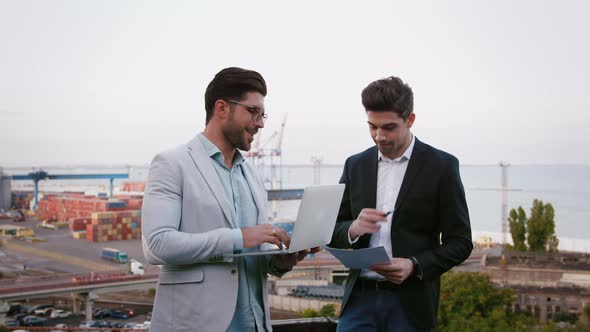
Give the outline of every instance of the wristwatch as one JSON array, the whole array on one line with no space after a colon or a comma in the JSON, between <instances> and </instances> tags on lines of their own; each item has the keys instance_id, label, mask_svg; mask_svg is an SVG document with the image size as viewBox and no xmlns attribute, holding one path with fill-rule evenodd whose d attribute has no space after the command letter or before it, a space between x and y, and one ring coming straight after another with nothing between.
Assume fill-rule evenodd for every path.
<instances>
[{"instance_id":1,"label":"wristwatch","mask_svg":"<svg viewBox=\"0 0 590 332\"><path fill-rule=\"evenodd\" d=\"M269 272L274 275L281 275L291 271L293 267L292 266L287 269L280 269L278 268L273 264L271 262Z\"/></svg>"}]
</instances>

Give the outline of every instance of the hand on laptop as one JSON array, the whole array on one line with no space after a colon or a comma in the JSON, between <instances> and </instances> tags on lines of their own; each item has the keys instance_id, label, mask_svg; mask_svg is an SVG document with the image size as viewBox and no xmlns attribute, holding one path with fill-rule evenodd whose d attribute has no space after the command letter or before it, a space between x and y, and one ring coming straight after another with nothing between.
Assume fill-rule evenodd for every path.
<instances>
[{"instance_id":1,"label":"hand on laptop","mask_svg":"<svg viewBox=\"0 0 590 332\"><path fill-rule=\"evenodd\" d=\"M290 254L284 255L276 255L272 256L272 264L278 269L284 271L288 271L300 261L304 259L308 254L313 253L317 253L322 249L319 247L314 247L314 248L302 250L298 252Z\"/></svg>"},{"instance_id":2,"label":"hand on laptop","mask_svg":"<svg viewBox=\"0 0 590 332\"><path fill-rule=\"evenodd\" d=\"M283 244L288 247L290 243L290 238L287 232L281 228L273 226L269 224L260 224L255 226L242 228L241 229L243 240L243 244L244 248L250 248L255 247L263 243L269 243L277 245L279 248L283 248Z\"/></svg>"},{"instance_id":3,"label":"hand on laptop","mask_svg":"<svg viewBox=\"0 0 590 332\"><path fill-rule=\"evenodd\" d=\"M350 240L355 240L356 238L365 234L372 234L379 231L381 227L379 223L380 222L386 221L387 216L383 211L375 209L369 208L364 208L360 213L358 217L351 225L349 229Z\"/></svg>"}]
</instances>

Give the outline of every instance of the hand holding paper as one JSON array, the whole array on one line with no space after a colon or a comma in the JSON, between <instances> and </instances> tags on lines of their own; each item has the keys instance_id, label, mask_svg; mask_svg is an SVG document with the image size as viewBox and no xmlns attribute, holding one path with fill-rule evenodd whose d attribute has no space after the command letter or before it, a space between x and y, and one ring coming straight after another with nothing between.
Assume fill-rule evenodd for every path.
<instances>
[{"instance_id":1,"label":"hand holding paper","mask_svg":"<svg viewBox=\"0 0 590 332\"><path fill-rule=\"evenodd\" d=\"M413 270L413 263L409 259L403 258L393 258L390 262L383 264L377 264L372 266L371 269L384 277L388 280L394 283L399 284L406 280L411 274Z\"/></svg>"},{"instance_id":2,"label":"hand holding paper","mask_svg":"<svg viewBox=\"0 0 590 332\"><path fill-rule=\"evenodd\" d=\"M339 260L347 267L351 269L369 269L371 266L379 264L389 264L390 259L383 246L370 248L358 249L355 250L351 249L337 249L326 246L325 249L331 253L335 257Z\"/></svg>"}]
</instances>

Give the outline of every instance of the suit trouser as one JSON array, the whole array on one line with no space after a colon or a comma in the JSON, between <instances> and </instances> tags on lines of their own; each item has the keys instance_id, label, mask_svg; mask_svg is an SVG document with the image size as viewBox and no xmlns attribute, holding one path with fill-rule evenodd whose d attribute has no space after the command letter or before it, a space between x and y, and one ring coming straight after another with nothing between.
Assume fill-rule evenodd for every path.
<instances>
[{"instance_id":1,"label":"suit trouser","mask_svg":"<svg viewBox=\"0 0 590 332\"><path fill-rule=\"evenodd\" d=\"M376 287L369 287L363 285L375 283L364 283L362 278L358 278L353 288L350 296L339 320L337 330L339 332L367 331L372 332L407 332L430 331L430 329L421 329L412 325L404 311L401 305L399 291L395 289L380 289Z\"/></svg>"}]
</instances>

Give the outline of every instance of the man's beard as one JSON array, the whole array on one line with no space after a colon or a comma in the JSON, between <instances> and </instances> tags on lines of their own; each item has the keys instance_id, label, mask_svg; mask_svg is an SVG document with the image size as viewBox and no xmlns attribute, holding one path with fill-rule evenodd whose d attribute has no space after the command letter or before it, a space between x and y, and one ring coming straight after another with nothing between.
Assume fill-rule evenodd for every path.
<instances>
[{"instance_id":1,"label":"man's beard","mask_svg":"<svg viewBox=\"0 0 590 332\"><path fill-rule=\"evenodd\" d=\"M245 151L249 151L251 148L251 143L245 138L245 134L248 130L245 128L240 128L235 125L233 119L230 114L230 117L226 125L222 130L224 135L229 142L236 148Z\"/></svg>"},{"instance_id":2,"label":"man's beard","mask_svg":"<svg viewBox=\"0 0 590 332\"><path fill-rule=\"evenodd\" d=\"M226 137L230 142L233 146L240 150L247 151L249 151L251 147L251 144L247 142L244 138L244 130L239 129L235 128L230 128L226 131L225 135Z\"/></svg>"}]
</instances>

